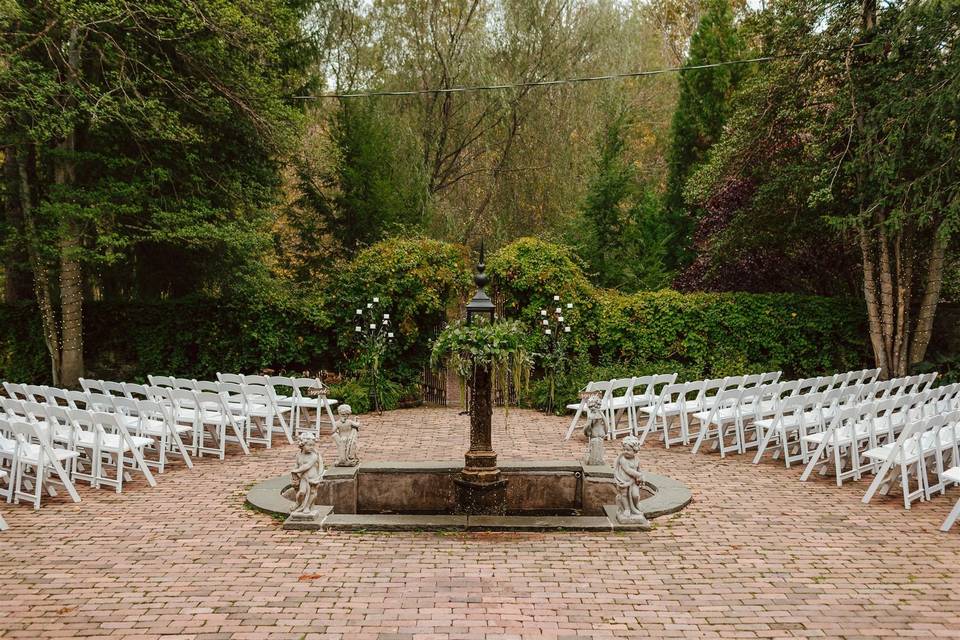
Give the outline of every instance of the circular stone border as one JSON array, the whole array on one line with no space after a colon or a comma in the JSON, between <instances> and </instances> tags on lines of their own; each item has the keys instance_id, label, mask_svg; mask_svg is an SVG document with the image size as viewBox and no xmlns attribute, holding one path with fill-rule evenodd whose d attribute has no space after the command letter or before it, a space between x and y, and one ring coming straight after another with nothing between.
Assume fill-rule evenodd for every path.
<instances>
[{"instance_id":1,"label":"circular stone border","mask_svg":"<svg viewBox=\"0 0 960 640\"><path fill-rule=\"evenodd\" d=\"M324 514L316 526L296 528L357 530L516 530L520 531L567 530L608 531L641 529L638 525L622 524L615 520L615 507L606 504L604 515L594 516L462 516L446 515L338 514L330 513L331 507L322 510ZM639 504L649 520L680 511L692 501L692 492L686 485L672 478L645 471L645 488L653 494ZM245 502L254 509L275 517L288 517L295 504L284 496L280 493L291 484L288 473L258 483L249 489ZM584 472L602 481L612 482L613 474L611 467L584 467Z\"/></svg>"}]
</instances>

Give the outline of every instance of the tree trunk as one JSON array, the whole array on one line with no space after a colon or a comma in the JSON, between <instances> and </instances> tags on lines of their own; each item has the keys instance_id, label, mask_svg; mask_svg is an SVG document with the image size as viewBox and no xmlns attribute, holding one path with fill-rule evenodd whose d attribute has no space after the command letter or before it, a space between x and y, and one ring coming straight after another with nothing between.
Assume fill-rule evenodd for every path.
<instances>
[{"instance_id":1,"label":"tree trunk","mask_svg":"<svg viewBox=\"0 0 960 640\"><path fill-rule=\"evenodd\" d=\"M60 296L62 340L61 345L61 386L74 388L84 373L83 346L83 323L82 318L83 296L79 255L80 242L78 222L72 217L72 212L68 210L60 222L59 254L60 260ZM76 180L75 154L76 150L76 125L74 125L60 143L54 161L53 175L54 183L61 187L72 187ZM78 29L74 26L70 32L67 48L68 59L67 80L68 88L76 83L79 70L79 57L80 39ZM71 102L68 92L67 103Z\"/></svg>"},{"instance_id":2,"label":"tree trunk","mask_svg":"<svg viewBox=\"0 0 960 640\"><path fill-rule=\"evenodd\" d=\"M909 364L915 364L923 360L930 341L936 307L939 300L943 275L945 256L949 238L942 223L935 234L930 258L927 267L926 280L914 330L909 352Z\"/></svg>"},{"instance_id":3,"label":"tree trunk","mask_svg":"<svg viewBox=\"0 0 960 640\"><path fill-rule=\"evenodd\" d=\"M28 258L33 274L34 292L40 313L44 339L51 362L51 375L53 384L59 387L61 379L61 365L60 334L54 309L52 287L48 271L39 253L37 233L33 218L33 197L31 185L32 167L35 163L35 151L31 145L24 145L17 154L20 210L23 217Z\"/></svg>"},{"instance_id":4,"label":"tree trunk","mask_svg":"<svg viewBox=\"0 0 960 640\"><path fill-rule=\"evenodd\" d=\"M872 253L872 249L868 233L861 223L858 229L859 242L862 258L863 272L863 287L869 326L869 332L876 365L881 371L879 376L886 378L889 373L889 364L886 358L886 351L884 347L883 332L881 326L881 312L876 293L876 271Z\"/></svg>"}]
</instances>

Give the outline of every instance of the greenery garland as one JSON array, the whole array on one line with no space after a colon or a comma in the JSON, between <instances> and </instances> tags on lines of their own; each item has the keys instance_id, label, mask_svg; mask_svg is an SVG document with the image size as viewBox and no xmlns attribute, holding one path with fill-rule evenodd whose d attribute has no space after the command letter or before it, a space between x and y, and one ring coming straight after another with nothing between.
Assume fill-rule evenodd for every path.
<instances>
[{"instance_id":1,"label":"greenery garland","mask_svg":"<svg viewBox=\"0 0 960 640\"><path fill-rule=\"evenodd\" d=\"M494 390L500 392L505 401L505 411L509 410L509 394L511 383L515 391L528 389L532 363L532 359L526 345L527 328L519 321L506 321L468 325L461 320L447 326L435 340L431 354L431 366L437 370L445 363L457 373L461 388L461 397L465 397L467 381L471 378L475 366L491 371Z\"/></svg>"}]
</instances>

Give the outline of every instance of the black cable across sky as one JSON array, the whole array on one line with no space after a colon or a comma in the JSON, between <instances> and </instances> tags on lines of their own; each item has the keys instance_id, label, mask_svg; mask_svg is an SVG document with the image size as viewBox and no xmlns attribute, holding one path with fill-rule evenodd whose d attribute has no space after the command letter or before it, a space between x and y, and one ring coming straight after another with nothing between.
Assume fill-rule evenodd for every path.
<instances>
[{"instance_id":1,"label":"black cable across sky","mask_svg":"<svg viewBox=\"0 0 960 640\"><path fill-rule=\"evenodd\" d=\"M783 59L795 58L811 55L823 55L867 46L873 43L865 42L852 44L848 47L817 52L813 51L804 51L770 55L747 59L734 60L698 65L672 67L646 71L641 71L537 81L490 85L477 85L432 89L368 91L364 92L330 93L314 95L292 96L297 100L313 100L426 95L435 94L449 94L488 91L497 91L518 88L528 88L603 81L654 76L683 71L708 69L729 66L768 62Z\"/></svg>"}]
</instances>

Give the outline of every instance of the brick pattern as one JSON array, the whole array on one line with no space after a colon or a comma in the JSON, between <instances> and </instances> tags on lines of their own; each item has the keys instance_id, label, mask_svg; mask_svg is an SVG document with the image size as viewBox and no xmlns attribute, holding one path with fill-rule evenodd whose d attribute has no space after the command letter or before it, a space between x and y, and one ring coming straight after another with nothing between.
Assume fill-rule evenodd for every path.
<instances>
[{"instance_id":1,"label":"brick pattern","mask_svg":"<svg viewBox=\"0 0 960 640\"><path fill-rule=\"evenodd\" d=\"M641 453L645 468L683 480L694 492L694 504L677 514L659 520L651 533L314 533L282 531L275 520L244 508L244 490L254 482L289 469L295 448L279 441L273 450L258 448L247 458L234 451L225 462L203 458L192 472L179 465L162 475L155 490L136 477L121 494L82 487L83 503L74 505L63 497L45 499L38 514L27 506L0 505L12 528L0 536L0 638L263 638L380 640L578 638L960 638L960 530L944 535L936 529L960 493L960 488L905 512L896 494L862 505L863 481L837 488L828 477L799 483L799 469L785 470L773 460L755 467L744 457L692 456L685 447L666 449L650 442ZM362 417L361 452L365 459L454 459L467 447L467 418L450 409L416 409ZM502 411L495 412L495 444L503 457L558 458L580 456L585 445L581 435L563 443L566 420L513 409L505 423ZM324 437L325 460L333 459L332 442Z\"/></svg>"}]
</instances>

